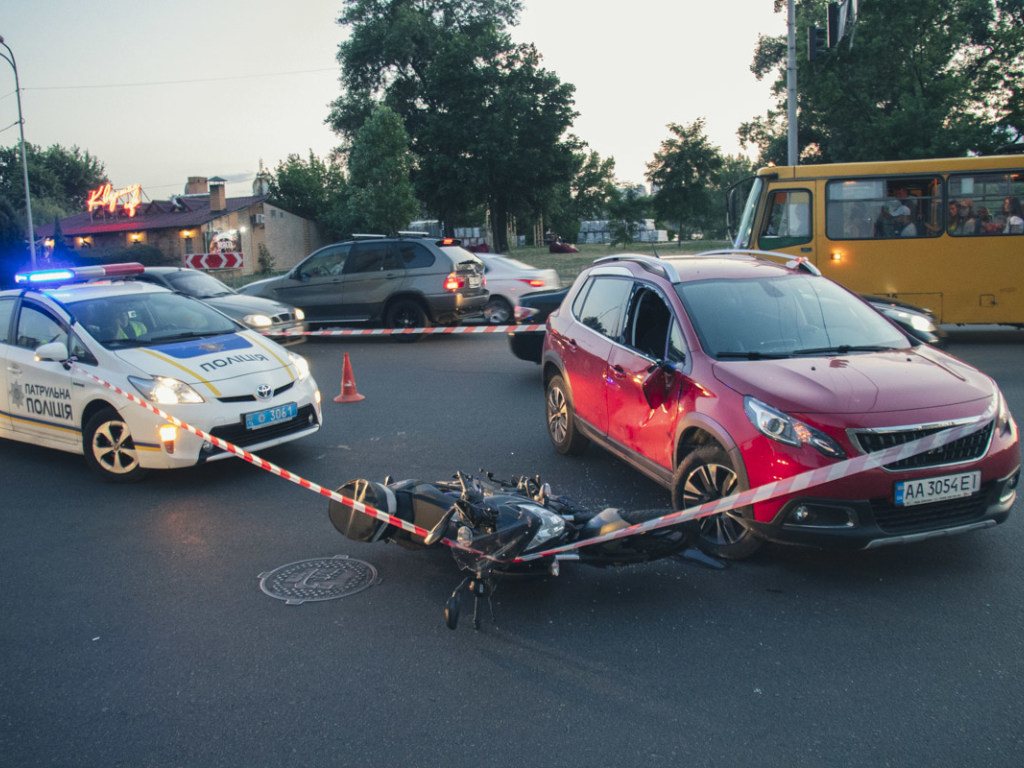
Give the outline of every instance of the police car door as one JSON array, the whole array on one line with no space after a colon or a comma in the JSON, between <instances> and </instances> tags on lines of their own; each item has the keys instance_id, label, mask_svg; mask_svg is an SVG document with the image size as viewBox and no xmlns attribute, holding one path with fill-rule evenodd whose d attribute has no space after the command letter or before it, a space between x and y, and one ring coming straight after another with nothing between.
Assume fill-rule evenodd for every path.
<instances>
[{"instance_id":1,"label":"police car door","mask_svg":"<svg viewBox=\"0 0 1024 768\"><path fill-rule=\"evenodd\" d=\"M7 366L7 352L10 342L11 324L16 306L16 300L14 296L0 298L0 407L0 434L10 433L12 426L10 411L9 392Z\"/></svg>"},{"instance_id":2,"label":"police car door","mask_svg":"<svg viewBox=\"0 0 1024 768\"><path fill-rule=\"evenodd\" d=\"M52 342L68 343L69 335L68 326L46 307L28 299L23 299L15 319L9 344L4 345L4 371L7 380L5 387L14 436L18 439L49 446L66 446L81 443L81 428L78 410L72 402L79 399L75 393L71 374L60 362L35 360L35 351L40 345Z\"/></svg>"}]
</instances>

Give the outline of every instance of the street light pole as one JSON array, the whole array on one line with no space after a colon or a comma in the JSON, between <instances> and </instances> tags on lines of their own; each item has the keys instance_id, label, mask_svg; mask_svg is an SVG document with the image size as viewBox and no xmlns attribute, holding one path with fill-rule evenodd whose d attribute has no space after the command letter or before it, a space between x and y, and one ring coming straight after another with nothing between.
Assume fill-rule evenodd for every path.
<instances>
[{"instance_id":1,"label":"street light pole","mask_svg":"<svg viewBox=\"0 0 1024 768\"><path fill-rule=\"evenodd\" d=\"M799 163L798 142L797 87L796 37L795 24L795 11L794 0L788 0L787 43L787 153L789 166L795 166Z\"/></svg>"},{"instance_id":2,"label":"street light pole","mask_svg":"<svg viewBox=\"0 0 1024 768\"><path fill-rule=\"evenodd\" d=\"M36 269L36 254L34 229L32 217L29 181L24 133L24 125L20 97L20 86L15 58L13 52L4 41L4 37L0 36L0 43L10 56L0 53L0 57L4 58L12 67L15 77L17 108L18 110L21 152L26 203L27 231L31 260L31 269Z\"/></svg>"}]
</instances>

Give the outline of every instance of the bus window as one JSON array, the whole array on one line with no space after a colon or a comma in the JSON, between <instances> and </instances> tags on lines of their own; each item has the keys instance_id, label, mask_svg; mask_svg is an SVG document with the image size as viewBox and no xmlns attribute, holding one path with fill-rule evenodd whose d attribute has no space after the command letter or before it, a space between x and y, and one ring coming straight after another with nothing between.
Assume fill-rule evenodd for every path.
<instances>
[{"instance_id":1,"label":"bus window","mask_svg":"<svg viewBox=\"0 0 1024 768\"><path fill-rule=\"evenodd\" d=\"M935 237L943 232L942 197L942 181L940 177L916 178L901 177L893 179L870 178L832 180L826 184L826 236L833 240L910 237Z\"/></svg>"},{"instance_id":2,"label":"bus window","mask_svg":"<svg viewBox=\"0 0 1024 768\"><path fill-rule=\"evenodd\" d=\"M772 192L768 200L765 219L765 225L760 238L761 246L768 249L788 247L809 242L811 238L811 196L808 190L781 190Z\"/></svg>"},{"instance_id":3,"label":"bus window","mask_svg":"<svg viewBox=\"0 0 1024 768\"><path fill-rule=\"evenodd\" d=\"M995 173L952 174L948 179L950 220L947 224L949 234L956 237L1001 234L1024 234L1024 227L1015 226L1016 222L1009 221L1013 214L1006 213L1007 200L1024 200L1024 171L1011 171Z\"/></svg>"}]
</instances>

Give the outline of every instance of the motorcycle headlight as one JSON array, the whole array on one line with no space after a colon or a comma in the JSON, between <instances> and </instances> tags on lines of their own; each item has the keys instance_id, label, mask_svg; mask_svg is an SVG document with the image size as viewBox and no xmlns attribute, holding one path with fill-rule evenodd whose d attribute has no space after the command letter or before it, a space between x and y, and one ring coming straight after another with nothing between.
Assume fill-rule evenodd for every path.
<instances>
[{"instance_id":1,"label":"motorcycle headlight","mask_svg":"<svg viewBox=\"0 0 1024 768\"><path fill-rule=\"evenodd\" d=\"M565 521L562 517L539 506L530 505L528 510L540 519L541 525L527 550L538 549L548 542L562 535L565 529Z\"/></svg>"},{"instance_id":2,"label":"motorcycle headlight","mask_svg":"<svg viewBox=\"0 0 1024 768\"><path fill-rule=\"evenodd\" d=\"M271 326L273 321L267 315L256 313L243 316L243 322L250 327L259 328L265 328Z\"/></svg>"},{"instance_id":3,"label":"motorcycle headlight","mask_svg":"<svg viewBox=\"0 0 1024 768\"><path fill-rule=\"evenodd\" d=\"M188 404L204 403L204 398L189 385L176 379L168 377L156 377L149 379L129 376L128 380L146 399L161 405Z\"/></svg>"},{"instance_id":4,"label":"motorcycle headlight","mask_svg":"<svg viewBox=\"0 0 1024 768\"><path fill-rule=\"evenodd\" d=\"M838 459L846 458L845 451L835 440L822 432L793 417L767 405L753 397L747 396L744 400L744 405L747 416L757 429L766 436L781 443L797 447L809 445L826 457Z\"/></svg>"},{"instance_id":5,"label":"motorcycle headlight","mask_svg":"<svg viewBox=\"0 0 1024 768\"><path fill-rule=\"evenodd\" d=\"M301 381L310 376L310 368L307 360L303 357L289 351L289 357L291 362L295 368L298 378Z\"/></svg>"}]
</instances>

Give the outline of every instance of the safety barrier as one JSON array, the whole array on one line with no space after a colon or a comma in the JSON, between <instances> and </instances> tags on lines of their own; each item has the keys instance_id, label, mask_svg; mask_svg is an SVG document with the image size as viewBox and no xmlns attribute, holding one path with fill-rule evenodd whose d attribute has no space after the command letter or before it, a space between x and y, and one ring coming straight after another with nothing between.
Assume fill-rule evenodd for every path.
<instances>
[{"instance_id":1,"label":"safety barrier","mask_svg":"<svg viewBox=\"0 0 1024 768\"><path fill-rule=\"evenodd\" d=\"M515 562L526 562L684 523L778 497L844 478L938 448L970 434L985 420L982 418L884 450L844 460L694 507L670 513L664 516L599 536L519 557ZM347 497L288 471L252 453L190 425L73 363L73 368L87 377L175 425L257 467L322 496L425 539L429 532L425 529L363 503ZM444 538L441 542L450 547L461 548L456 542Z\"/></svg>"}]
</instances>

